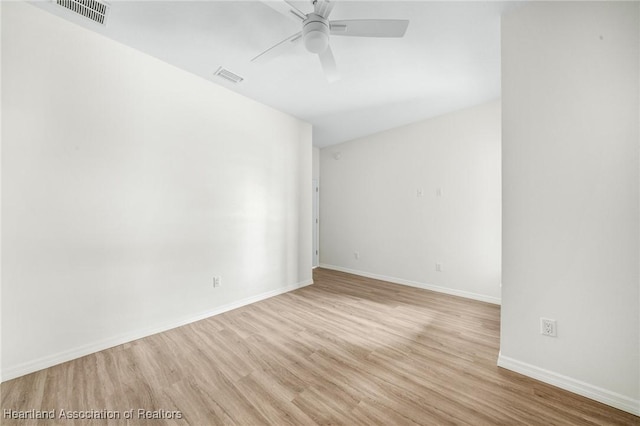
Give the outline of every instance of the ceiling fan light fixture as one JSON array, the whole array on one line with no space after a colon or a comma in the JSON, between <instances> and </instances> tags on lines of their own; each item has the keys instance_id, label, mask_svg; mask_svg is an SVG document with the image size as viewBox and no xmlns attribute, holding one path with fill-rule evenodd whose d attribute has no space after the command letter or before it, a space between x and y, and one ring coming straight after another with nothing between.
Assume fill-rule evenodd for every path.
<instances>
[{"instance_id":1,"label":"ceiling fan light fixture","mask_svg":"<svg viewBox=\"0 0 640 426\"><path fill-rule=\"evenodd\" d=\"M325 51L329 44L329 26L327 20L316 14L309 14L303 25L303 36L306 49L310 52L318 54Z\"/></svg>"},{"instance_id":2,"label":"ceiling fan light fixture","mask_svg":"<svg viewBox=\"0 0 640 426\"><path fill-rule=\"evenodd\" d=\"M297 9L286 0L272 1L260 0L289 18L295 16L302 19L302 30L271 47L253 58L251 62L263 62L280 54L289 49L294 43L298 43L302 40L307 51L317 55L327 81L331 83L339 79L339 73L330 43L330 36L366 37L387 38L399 38L404 36L409 24L409 20L391 19L366 19L328 20L334 5L334 0L311 0L315 11L305 14Z\"/></svg>"},{"instance_id":3,"label":"ceiling fan light fixture","mask_svg":"<svg viewBox=\"0 0 640 426\"><path fill-rule=\"evenodd\" d=\"M323 52L327 48L328 44L328 37L324 34L320 32L314 31L307 34L304 39L306 49L310 52L318 54Z\"/></svg>"}]
</instances>

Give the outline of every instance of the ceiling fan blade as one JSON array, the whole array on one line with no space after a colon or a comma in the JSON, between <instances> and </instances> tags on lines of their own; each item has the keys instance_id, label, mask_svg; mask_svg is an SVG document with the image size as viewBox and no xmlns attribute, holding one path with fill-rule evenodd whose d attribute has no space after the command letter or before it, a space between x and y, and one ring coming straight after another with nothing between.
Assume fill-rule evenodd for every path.
<instances>
[{"instance_id":1,"label":"ceiling fan blade","mask_svg":"<svg viewBox=\"0 0 640 426\"><path fill-rule=\"evenodd\" d=\"M407 29L409 22L408 20L376 19L367 19L363 20L339 20L330 22L331 35L344 36L375 37L403 37Z\"/></svg>"},{"instance_id":2,"label":"ceiling fan blade","mask_svg":"<svg viewBox=\"0 0 640 426\"><path fill-rule=\"evenodd\" d=\"M306 14L298 9L294 6L284 0L263 0L262 3L285 16L294 20L298 23L306 18Z\"/></svg>"},{"instance_id":3,"label":"ceiling fan blade","mask_svg":"<svg viewBox=\"0 0 640 426\"><path fill-rule=\"evenodd\" d=\"M319 15L326 19L328 18L335 4L334 0L319 0L314 3L314 12Z\"/></svg>"},{"instance_id":4,"label":"ceiling fan blade","mask_svg":"<svg viewBox=\"0 0 640 426\"><path fill-rule=\"evenodd\" d=\"M328 46L323 52L318 55L325 75L327 79L330 83L336 81L340 78L335 59L330 46Z\"/></svg>"},{"instance_id":5,"label":"ceiling fan blade","mask_svg":"<svg viewBox=\"0 0 640 426\"><path fill-rule=\"evenodd\" d=\"M292 47L298 42L302 39L302 32L298 32L273 46L258 55L251 60L251 62L263 63L280 55Z\"/></svg>"}]
</instances>

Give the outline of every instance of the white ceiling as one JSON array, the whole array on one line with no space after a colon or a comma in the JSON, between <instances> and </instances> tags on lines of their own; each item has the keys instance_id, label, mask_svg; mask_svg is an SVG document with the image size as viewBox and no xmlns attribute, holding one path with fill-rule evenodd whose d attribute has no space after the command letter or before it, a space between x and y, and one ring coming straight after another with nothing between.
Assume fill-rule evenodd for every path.
<instances>
[{"instance_id":1,"label":"white ceiling","mask_svg":"<svg viewBox=\"0 0 640 426\"><path fill-rule=\"evenodd\" d=\"M410 19L405 38L393 39L345 37L331 36L331 45L342 77L338 82L328 83L323 75L317 56L306 52L301 43L289 53L262 65L249 61L259 53L300 30L300 25L258 1L112 1L107 26L103 27L56 5L50 1L37 2L37 6L69 20L246 96L307 121L313 125L314 146L324 147L470 106L500 97L500 16L509 6L506 2L354 1L336 0L330 19ZM243 77L244 81L235 85L213 75L219 65ZM313 10L310 1L294 1L297 7L306 12Z\"/></svg>"}]
</instances>

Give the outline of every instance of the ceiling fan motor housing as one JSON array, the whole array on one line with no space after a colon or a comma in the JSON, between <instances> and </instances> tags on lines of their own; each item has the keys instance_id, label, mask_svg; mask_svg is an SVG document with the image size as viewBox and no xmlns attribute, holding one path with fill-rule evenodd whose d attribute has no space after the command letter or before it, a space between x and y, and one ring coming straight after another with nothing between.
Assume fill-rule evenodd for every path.
<instances>
[{"instance_id":1,"label":"ceiling fan motor housing","mask_svg":"<svg viewBox=\"0 0 640 426\"><path fill-rule=\"evenodd\" d=\"M303 23L303 37L305 46L308 51L319 54L325 51L329 44L329 34L330 30L328 21L317 14L311 13L307 17Z\"/></svg>"}]
</instances>

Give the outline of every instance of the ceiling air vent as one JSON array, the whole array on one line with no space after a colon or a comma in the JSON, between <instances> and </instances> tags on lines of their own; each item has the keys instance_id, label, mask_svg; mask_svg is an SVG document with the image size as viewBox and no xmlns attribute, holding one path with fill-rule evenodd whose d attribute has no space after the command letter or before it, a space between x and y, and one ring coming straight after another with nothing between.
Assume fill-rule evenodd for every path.
<instances>
[{"instance_id":1,"label":"ceiling air vent","mask_svg":"<svg viewBox=\"0 0 640 426\"><path fill-rule=\"evenodd\" d=\"M233 83L239 83L243 81L243 78L232 72L221 67L219 67L214 74L227 80Z\"/></svg>"},{"instance_id":2,"label":"ceiling air vent","mask_svg":"<svg viewBox=\"0 0 640 426\"><path fill-rule=\"evenodd\" d=\"M107 16L110 8L108 4L94 0L52 0L57 4L102 25L106 25Z\"/></svg>"}]
</instances>

